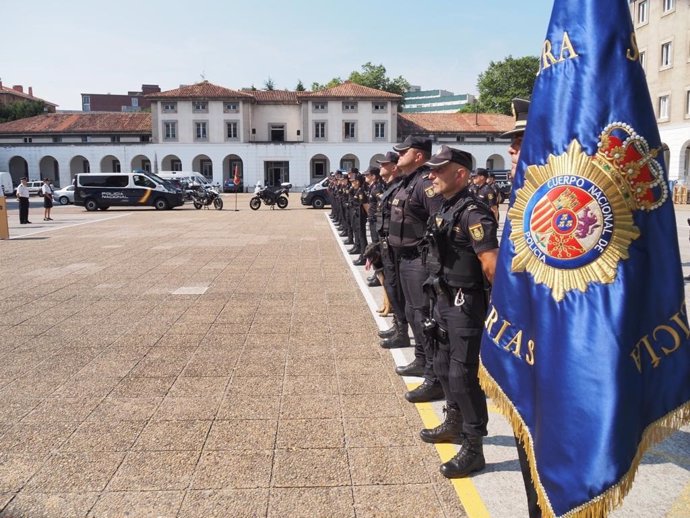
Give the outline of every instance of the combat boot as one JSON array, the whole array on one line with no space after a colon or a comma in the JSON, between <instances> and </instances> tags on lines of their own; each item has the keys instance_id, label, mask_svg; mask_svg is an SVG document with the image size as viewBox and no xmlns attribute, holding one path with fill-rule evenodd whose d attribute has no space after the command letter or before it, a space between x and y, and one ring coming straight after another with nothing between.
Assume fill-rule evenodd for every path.
<instances>
[{"instance_id":1,"label":"combat boot","mask_svg":"<svg viewBox=\"0 0 690 518\"><path fill-rule=\"evenodd\" d=\"M366 265L366 260L361 254L357 259L353 261L353 265L358 266L362 266Z\"/></svg>"},{"instance_id":2,"label":"combat boot","mask_svg":"<svg viewBox=\"0 0 690 518\"><path fill-rule=\"evenodd\" d=\"M386 338L380 341L380 346L385 349L397 348L406 347L410 347L411 345L409 336L406 331L398 329L395 334L388 338Z\"/></svg>"},{"instance_id":3,"label":"combat boot","mask_svg":"<svg viewBox=\"0 0 690 518\"><path fill-rule=\"evenodd\" d=\"M352 255L356 255L360 253L359 248L356 244L349 249L347 251L348 254Z\"/></svg>"},{"instance_id":4,"label":"combat boot","mask_svg":"<svg viewBox=\"0 0 690 518\"><path fill-rule=\"evenodd\" d=\"M446 417L444 422L438 426L432 429L427 428L420 431L420 436L423 441L429 443L449 443L462 444L464 437L462 430L463 426L463 420L462 415L459 409L448 405L442 409Z\"/></svg>"},{"instance_id":5,"label":"combat boot","mask_svg":"<svg viewBox=\"0 0 690 518\"><path fill-rule=\"evenodd\" d=\"M389 338L391 337L398 332L398 327L399 325L396 317L394 315L393 320L393 325L389 328L385 330L379 330L378 332L378 336L383 339L384 338Z\"/></svg>"},{"instance_id":6,"label":"combat boot","mask_svg":"<svg viewBox=\"0 0 690 518\"><path fill-rule=\"evenodd\" d=\"M397 366L395 370L396 374L403 376L410 376L423 377L425 370L425 361L419 358L415 358L412 362L406 365L401 366Z\"/></svg>"},{"instance_id":7,"label":"combat boot","mask_svg":"<svg viewBox=\"0 0 690 518\"><path fill-rule=\"evenodd\" d=\"M431 381L427 379L418 387L405 393L405 398L412 403L421 403L435 401L444 399L445 396L440 382L436 381Z\"/></svg>"},{"instance_id":8,"label":"combat boot","mask_svg":"<svg viewBox=\"0 0 690 518\"><path fill-rule=\"evenodd\" d=\"M354 245L354 241L348 237L347 239L343 241L343 244L346 245Z\"/></svg>"},{"instance_id":9,"label":"combat boot","mask_svg":"<svg viewBox=\"0 0 690 518\"><path fill-rule=\"evenodd\" d=\"M485 459L483 453L482 440L482 436L475 436L465 435L460 451L449 461L441 465L440 470L443 475L447 478L458 478L465 477L474 472L481 470L485 467Z\"/></svg>"}]
</instances>

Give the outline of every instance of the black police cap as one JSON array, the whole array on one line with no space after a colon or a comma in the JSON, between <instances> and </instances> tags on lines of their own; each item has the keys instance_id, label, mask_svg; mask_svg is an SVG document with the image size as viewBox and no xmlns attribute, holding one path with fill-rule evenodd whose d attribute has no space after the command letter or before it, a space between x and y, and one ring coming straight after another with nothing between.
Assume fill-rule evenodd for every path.
<instances>
[{"instance_id":1,"label":"black police cap","mask_svg":"<svg viewBox=\"0 0 690 518\"><path fill-rule=\"evenodd\" d=\"M500 135L500 138L512 137L524 133L526 128L528 112L529 111L530 101L528 100L517 98L515 98L511 101L513 116L515 120L515 124L513 129Z\"/></svg>"},{"instance_id":2,"label":"black police cap","mask_svg":"<svg viewBox=\"0 0 690 518\"><path fill-rule=\"evenodd\" d=\"M483 168L477 168L476 173L474 173L478 176L482 176L486 177L489 176L487 169Z\"/></svg>"},{"instance_id":3,"label":"black police cap","mask_svg":"<svg viewBox=\"0 0 690 518\"><path fill-rule=\"evenodd\" d=\"M398 152L404 152L411 148L419 149L428 153L431 153L432 145L431 139L423 137L413 136L407 136L403 143L393 146L393 149Z\"/></svg>"},{"instance_id":4,"label":"black police cap","mask_svg":"<svg viewBox=\"0 0 690 518\"><path fill-rule=\"evenodd\" d=\"M458 149L452 148L446 145L442 145L440 149L426 162L426 165L432 168L438 168L450 162L452 162L464 167L470 172L472 169L472 155L469 153Z\"/></svg>"},{"instance_id":5,"label":"black police cap","mask_svg":"<svg viewBox=\"0 0 690 518\"><path fill-rule=\"evenodd\" d=\"M369 168L362 174L366 175L373 174L371 175L379 176L380 174L380 168L375 166L369 166Z\"/></svg>"},{"instance_id":6,"label":"black police cap","mask_svg":"<svg viewBox=\"0 0 690 518\"><path fill-rule=\"evenodd\" d=\"M399 159L399 157L398 153L392 151L388 151L390 152L387 152L384 159L382 160L376 160L376 162L380 164L391 163L397 163Z\"/></svg>"}]
</instances>

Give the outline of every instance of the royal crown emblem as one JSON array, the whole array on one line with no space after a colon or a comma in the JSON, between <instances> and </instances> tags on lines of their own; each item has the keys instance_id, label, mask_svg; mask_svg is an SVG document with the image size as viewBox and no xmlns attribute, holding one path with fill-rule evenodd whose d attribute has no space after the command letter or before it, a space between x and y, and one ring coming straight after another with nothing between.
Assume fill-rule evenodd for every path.
<instances>
[{"instance_id":1,"label":"royal crown emblem","mask_svg":"<svg viewBox=\"0 0 690 518\"><path fill-rule=\"evenodd\" d=\"M545 165L531 165L526 168L524 185L517 191L514 203L507 213L513 227L510 238L516 248L511 267L513 272L529 272L536 282L548 286L555 301L561 301L570 290L585 291L590 283L612 283L615 279L619 261L628 258L629 244L641 235L633 220L633 213L638 210L651 211L660 207L669 197L662 166L656 159L658 151L649 149L647 142L625 123L612 123L601 133L595 157L587 155L577 140L573 140L564 154L558 156L550 155Z\"/></svg>"}]
</instances>

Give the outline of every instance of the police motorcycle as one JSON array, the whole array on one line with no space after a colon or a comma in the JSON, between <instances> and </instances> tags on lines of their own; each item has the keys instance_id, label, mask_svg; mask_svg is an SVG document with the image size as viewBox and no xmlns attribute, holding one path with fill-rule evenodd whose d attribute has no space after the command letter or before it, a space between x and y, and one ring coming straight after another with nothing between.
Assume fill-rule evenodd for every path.
<instances>
[{"instance_id":1,"label":"police motorcycle","mask_svg":"<svg viewBox=\"0 0 690 518\"><path fill-rule=\"evenodd\" d=\"M261 206L262 202L273 209L276 205L281 209L287 208L288 204L289 189L293 186L291 183L283 182L277 190L274 190L267 186L264 187L255 192L255 196L250 199L249 205L252 210L258 210Z\"/></svg>"},{"instance_id":2,"label":"police motorcycle","mask_svg":"<svg viewBox=\"0 0 690 518\"><path fill-rule=\"evenodd\" d=\"M188 191L195 209L208 208L212 205L216 210L222 210L223 206L223 201L216 189L210 186L204 185L197 185Z\"/></svg>"}]
</instances>

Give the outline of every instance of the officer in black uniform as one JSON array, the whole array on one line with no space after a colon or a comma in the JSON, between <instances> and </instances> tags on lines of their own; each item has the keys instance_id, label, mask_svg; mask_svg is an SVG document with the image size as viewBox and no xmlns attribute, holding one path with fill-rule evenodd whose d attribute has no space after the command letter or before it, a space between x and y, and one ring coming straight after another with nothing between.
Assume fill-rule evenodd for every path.
<instances>
[{"instance_id":1,"label":"officer in black uniform","mask_svg":"<svg viewBox=\"0 0 690 518\"><path fill-rule=\"evenodd\" d=\"M443 398L443 390L433 371L433 354L430 341L423 332L423 324L429 316L429 299L421 286L427 277L427 272L422 262L420 245L424 242L427 219L437 212L443 202L441 196L435 194L424 163L431 157L432 142L428 138L408 136L403 143L393 147L400 155L398 166L404 176L401 187L393 198L388 240L397 262L400 281L406 303L406 314L415 339L415 360L408 365L406 375L417 374L423 369L424 382L417 388L405 394L407 400L414 403L432 401Z\"/></svg>"},{"instance_id":2,"label":"officer in black uniform","mask_svg":"<svg viewBox=\"0 0 690 518\"><path fill-rule=\"evenodd\" d=\"M401 185L404 178L397 167L399 156L394 152L387 152L383 160L376 160L381 166L380 175L385 185L385 189L378 203L376 219L376 231L379 237L381 245L381 258L383 263L384 279L384 288L389 299L394 314L392 327L386 330L379 331L378 335L382 340L380 345L384 348L397 348L410 346L407 317L405 313L405 299L401 288L397 265L388 241L388 237L391 215L392 201ZM419 370L415 375L423 375L423 365ZM399 370L405 367L396 367L398 374L403 375ZM414 375L411 373L405 373L404 375Z\"/></svg>"},{"instance_id":3,"label":"officer in black uniform","mask_svg":"<svg viewBox=\"0 0 690 518\"><path fill-rule=\"evenodd\" d=\"M421 430L421 438L429 443L450 442L461 444L459 453L441 466L441 473L448 478L463 477L485 467L481 438L487 434L488 415L486 399L478 380L479 354L482 330L488 306L488 294L486 289L493 280L498 252L497 223L489 207L472 196L468 190L472 164L471 154L444 145L427 163L434 190L444 198L443 207L429 221L429 248L425 263L431 274L425 283L434 302L433 320L426 321L426 329L435 341L434 369L442 385L447 403L445 420L439 427Z\"/></svg>"},{"instance_id":4,"label":"officer in black uniform","mask_svg":"<svg viewBox=\"0 0 690 518\"><path fill-rule=\"evenodd\" d=\"M498 221L498 200L495 189L488 181L489 174L487 170L483 168L478 168L473 178L473 181L475 188L473 192L475 197L490 207L496 218Z\"/></svg>"},{"instance_id":5,"label":"officer in black uniform","mask_svg":"<svg viewBox=\"0 0 690 518\"><path fill-rule=\"evenodd\" d=\"M366 205L368 201L368 189L363 175L358 173L354 175L352 183L353 188L351 209L352 211L352 225L355 244L353 248L359 253L359 257L353 261L353 265L360 266L365 265L366 261L363 255L368 242L367 237L367 220Z\"/></svg>"},{"instance_id":6,"label":"officer in black uniform","mask_svg":"<svg viewBox=\"0 0 690 518\"><path fill-rule=\"evenodd\" d=\"M380 168L375 166L370 166L364 173L368 188L367 221L372 244L379 241L379 237L376 231L376 214L379 201L385 189L384 184L380 177Z\"/></svg>"}]
</instances>

